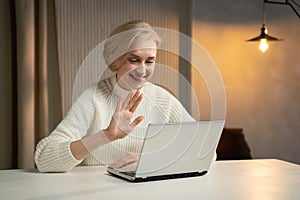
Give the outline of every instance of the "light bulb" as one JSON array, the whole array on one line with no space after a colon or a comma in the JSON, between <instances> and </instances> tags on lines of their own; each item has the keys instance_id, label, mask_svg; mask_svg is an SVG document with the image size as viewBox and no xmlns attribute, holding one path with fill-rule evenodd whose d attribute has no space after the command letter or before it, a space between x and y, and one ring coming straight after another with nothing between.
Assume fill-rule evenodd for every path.
<instances>
[{"instance_id":1,"label":"light bulb","mask_svg":"<svg viewBox=\"0 0 300 200\"><path fill-rule=\"evenodd\" d=\"M259 49L261 51L264 53L269 47L267 40L267 39L264 38L260 40Z\"/></svg>"}]
</instances>

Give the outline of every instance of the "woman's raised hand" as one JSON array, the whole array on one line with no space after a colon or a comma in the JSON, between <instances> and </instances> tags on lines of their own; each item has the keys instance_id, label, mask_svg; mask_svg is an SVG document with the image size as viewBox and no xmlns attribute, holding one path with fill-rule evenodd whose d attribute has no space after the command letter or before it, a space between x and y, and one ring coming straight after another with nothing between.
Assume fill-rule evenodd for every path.
<instances>
[{"instance_id":1,"label":"woman's raised hand","mask_svg":"<svg viewBox=\"0 0 300 200\"><path fill-rule=\"evenodd\" d=\"M107 129L104 130L105 135L107 136L110 141L120 139L128 135L144 118L143 116L139 116L132 121L132 117L143 97L139 88L134 95L132 90L125 99L121 98L120 98L116 108L115 112Z\"/></svg>"}]
</instances>

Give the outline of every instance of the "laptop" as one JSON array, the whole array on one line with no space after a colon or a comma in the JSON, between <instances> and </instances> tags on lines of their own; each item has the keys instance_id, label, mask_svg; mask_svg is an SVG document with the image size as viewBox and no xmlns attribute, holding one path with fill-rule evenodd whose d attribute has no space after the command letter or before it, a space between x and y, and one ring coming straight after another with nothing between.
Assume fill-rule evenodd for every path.
<instances>
[{"instance_id":1,"label":"laptop","mask_svg":"<svg viewBox=\"0 0 300 200\"><path fill-rule=\"evenodd\" d=\"M149 124L146 130L146 134L144 139L142 148L137 165L134 169L116 168L112 169L107 167L107 172L114 176L133 182L139 182L159 180L177 178L181 178L199 176L206 174L215 158L217 145L219 141L225 122L224 120L213 120L209 121L200 121L175 123L155 124Z\"/></svg>"}]
</instances>

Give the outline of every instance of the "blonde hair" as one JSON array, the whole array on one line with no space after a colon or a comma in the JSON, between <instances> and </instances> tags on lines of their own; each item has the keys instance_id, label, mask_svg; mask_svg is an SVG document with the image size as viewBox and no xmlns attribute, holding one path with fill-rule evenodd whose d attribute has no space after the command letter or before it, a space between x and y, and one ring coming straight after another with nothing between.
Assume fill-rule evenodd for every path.
<instances>
[{"instance_id":1,"label":"blonde hair","mask_svg":"<svg viewBox=\"0 0 300 200\"><path fill-rule=\"evenodd\" d=\"M136 44L140 44L146 41L151 40L155 41L157 48L161 41L160 37L156 33L151 26L151 25L141 20L131 20L119 26L112 31L105 43L104 48L103 54L106 64L112 72L116 71L119 67L124 57L128 52L132 51L136 48Z\"/></svg>"}]
</instances>

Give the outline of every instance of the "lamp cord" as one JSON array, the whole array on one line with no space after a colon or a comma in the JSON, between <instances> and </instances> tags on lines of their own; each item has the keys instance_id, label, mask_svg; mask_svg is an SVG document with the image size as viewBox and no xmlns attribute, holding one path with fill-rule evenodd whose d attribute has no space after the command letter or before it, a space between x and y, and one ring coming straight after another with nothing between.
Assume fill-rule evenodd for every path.
<instances>
[{"instance_id":1,"label":"lamp cord","mask_svg":"<svg viewBox=\"0 0 300 200\"><path fill-rule=\"evenodd\" d=\"M300 8L300 3L299 5L296 1L292 0L289 0L292 2L297 6Z\"/></svg>"},{"instance_id":2,"label":"lamp cord","mask_svg":"<svg viewBox=\"0 0 300 200\"><path fill-rule=\"evenodd\" d=\"M282 5L286 5L290 6L297 16L300 18L300 14L296 9L294 6L294 5L298 7L299 8L300 8L300 4L298 3L294 0L285 0L285 2L273 1L267 0L265 0L263 1L264 5L262 5L265 6L265 3L276 4ZM263 7L263 13L265 8ZM293 3L290 3L291 2Z\"/></svg>"},{"instance_id":3,"label":"lamp cord","mask_svg":"<svg viewBox=\"0 0 300 200\"><path fill-rule=\"evenodd\" d=\"M294 7L290 2L287 1L289 0L286 0L288 4L293 10L297 15L300 19L300 15ZM289 1L293 2L299 9L300 7L300 6L296 1L292 0Z\"/></svg>"},{"instance_id":4,"label":"lamp cord","mask_svg":"<svg viewBox=\"0 0 300 200\"><path fill-rule=\"evenodd\" d=\"M266 0L264 0L263 3L263 7L262 20L262 26L265 27L265 4Z\"/></svg>"}]
</instances>

